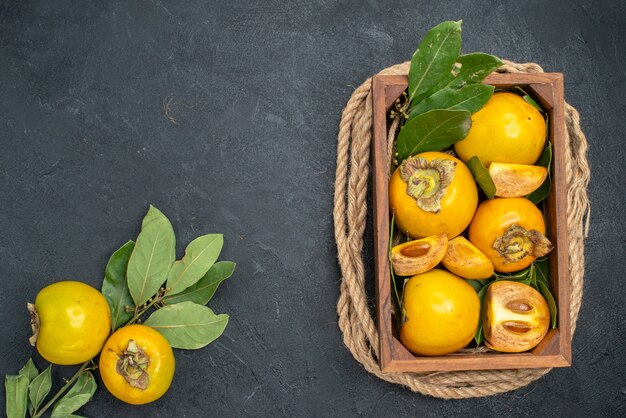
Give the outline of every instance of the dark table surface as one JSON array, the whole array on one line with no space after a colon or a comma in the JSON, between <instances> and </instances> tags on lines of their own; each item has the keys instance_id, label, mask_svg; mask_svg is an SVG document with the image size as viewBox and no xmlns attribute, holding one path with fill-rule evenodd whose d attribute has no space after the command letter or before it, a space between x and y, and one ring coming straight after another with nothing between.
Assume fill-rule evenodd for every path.
<instances>
[{"instance_id":1,"label":"dark table surface","mask_svg":"<svg viewBox=\"0 0 626 418\"><path fill-rule=\"evenodd\" d=\"M626 415L625 244L626 34L626 2L557 1L391 2L333 1L130 1L98 2L0 1L0 318L0 374L15 373L30 356L28 319L24 307L44 285L63 279L79 279L99 288L110 252L138 233L141 219L150 202L168 214L177 233L179 255L192 237L209 232L223 232L226 240L223 258L238 261L237 273L220 288L211 305L214 310L231 314L231 322L222 338L200 351L177 351L177 371L172 389L159 402L134 408L115 400L102 386L81 413L87 416L409 416L536 416L622 416ZM578 109L590 146L592 219L586 250L585 296L573 344L573 367L555 370L524 389L485 399L443 401L418 395L368 375L343 346L335 309L340 280L333 235L332 214L336 134L341 111L355 86L385 67L409 59L427 29L444 20L463 18L464 51L486 51L518 62L537 61L547 70L565 73L566 100ZM55 379L70 372L55 367ZM372 246L368 241L366 254L371 260Z\"/></svg>"}]
</instances>

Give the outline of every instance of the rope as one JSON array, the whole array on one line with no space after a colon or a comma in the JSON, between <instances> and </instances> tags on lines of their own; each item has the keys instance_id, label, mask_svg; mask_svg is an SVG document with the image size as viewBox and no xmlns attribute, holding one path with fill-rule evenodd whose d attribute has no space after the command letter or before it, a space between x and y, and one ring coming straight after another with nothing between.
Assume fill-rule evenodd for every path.
<instances>
[{"instance_id":1,"label":"rope","mask_svg":"<svg viewBox=\"0 0 626 418\"><path fill-rule=\"evenodd\" d=\"M371 77L355 90L343 111L338 134L337 162L334 201L334 227L342 278L337 308L339 319L338 323L343 335L343 341L354 357L370 373L386 381L402 385L415 392L446 399L459 399L494 395L524 387L548 373L551 369L531 369L468 371L425 373L382 373L378 363L378 332L368 305L368 299L365 289L365 270L362 256L364 231L367 219L367 186L369 174L369 156L371 137L372 109ZM575 108L565 104L566 130L567 221L569 236L569 254L571 290L571 328L574 333L583 295L584 251L584 239L588 231L590 208L586 190L590 174L586 157L587 147L586 139L580 127L579 115ZM496 71L509 73L522 72L532 73L543 72L542 68L534 63L521 64L505 61L504 65ZM379 74L407 74L410 63L406 62L385 69ZM390 128L390 138L395 135L398 126Z\"/></svg>"}]
</instances>

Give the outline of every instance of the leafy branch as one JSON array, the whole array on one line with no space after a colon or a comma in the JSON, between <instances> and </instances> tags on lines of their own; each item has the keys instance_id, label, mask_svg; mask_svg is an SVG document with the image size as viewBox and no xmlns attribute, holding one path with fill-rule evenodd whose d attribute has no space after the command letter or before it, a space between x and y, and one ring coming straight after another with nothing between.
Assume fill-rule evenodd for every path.
<instances>
[{"instance_id":1,"label":"leafy branch","mask_svg":"<svg viewBox=\"0 0 626 418\"><path fill-rule=\"evenodd\" d=\"M128 241L112 254L106 266L101 290L109 305L111 316L111 333L120 327L141 322L144 315L151 314L143 324L150 326L162 334L174 348L198 349L212 342L222 334L228 323L229 315L215 313L205 305L210 301L220 284L234 273L235 263L227 261L217 262L223 245L223 236L219 234L209 234L196 238L188 245L182 258L175 262L175 237L171 223L164 214L151 205L143 220L141 232L135 241ZM31 358L17 375L7 375L5 379L6 397L6 413L9 418L24 418L28 412L31 417L39 418L52 407L52 418L69 417L91 399L97 387L91 371L97 368L92 359L84 362L72 377L42 406L52 387L51 366L40 374Z\"/></svg>"},{"instance_id":2,"label":"leafy branch","mask_svg":"<svg viewBox=\"0 0 626 418\"><path fill-rule=\"evenodd\" d=\"M461 22L446 21L428 31L412 57L408 80L408 92L397 103L391 117L400 117L405 120L396 142L398 162L423 151L439 151L465 138L471 126L471 114L479 110L492 96L494 87L480 84L486 76L503 64L497 57L482 53L460 55L461 45Z\"/></svg>"}]
</instances>

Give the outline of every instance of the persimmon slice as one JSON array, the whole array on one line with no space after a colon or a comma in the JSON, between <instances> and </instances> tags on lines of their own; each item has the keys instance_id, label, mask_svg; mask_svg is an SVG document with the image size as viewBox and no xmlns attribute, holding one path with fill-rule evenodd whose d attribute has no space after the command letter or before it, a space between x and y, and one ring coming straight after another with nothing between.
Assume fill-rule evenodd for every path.
<instances>
[{"instance_id":1,"label":"persimmon slice","mask_svg":"<svg viewBox=\"0 0 626 418\"><path fill-rule=\"evenodd\" d=\"M439 234L416 240L410 241L393 247L391 251L391 261L395 274L402 276L410 276L422 273L432 269L441 261L445 254L448 246L448 239L446 234Z\"/></svg>"},{"instance_id":2,"label":"persimmon slice","mask_svg":"<svg viewBox=\"0 0 626 418\"><path fill-rule=\"evenodd\" d=\"M484 254L464 237L459 236L449 241L446 253L442 259L442 263L446 269L455 274L466 279L474 279L478 280L490 277L494 274L494 268L493 264L485 254Z\"/></svg>"},{"instance_id":3,"label":"persimmon slice","mask_svg":"<svg viewBox=\"0 0 626 418\"><path fill-rule=\"evenodd\" d=\"M525 196L532 192L541 186L547 176L548 171L545 167L530 165L508 163L492 162L489 167L488 171L496 187L496 196L505 197L518 197Z\"/></svg>"}]
</instances>

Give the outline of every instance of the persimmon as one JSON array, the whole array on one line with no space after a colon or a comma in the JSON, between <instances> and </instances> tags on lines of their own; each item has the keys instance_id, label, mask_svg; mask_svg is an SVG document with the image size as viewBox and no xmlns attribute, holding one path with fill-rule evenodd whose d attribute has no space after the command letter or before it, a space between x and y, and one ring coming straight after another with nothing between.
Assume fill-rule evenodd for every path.
<instances>
[{"instance_id":1,"label":"persimmon","mask_svg":"<svg viewBox=\"0 0 626 418\"><path fill-rule=\"evenodd\" d=\"M389 196L390 208L395 214L395 223L400 231L407 232L412 238L421 238L445 233L449 239L460 234L470 223L478 203L477 187L469 169L457 158L441 152L424 152L404 161L391 177L389 185Z\"/></svg>"},{"instance_id":2,"label":"persimmon","mask_svg":"<svg viewBox=\"0 0 626 418\"><path fill-rule=\"evenodd\" d=\"M552 245L545 235L545 223L541 212L532 202L525 198L495 198L484 202L479 206L469 228L469 241L490 259L496 272L512 272L521 270L527 267L538 257L545 255L552 249Z\"/></svg>"},{"instance_id":3,"label":"persimmon","mask_svg":"<svg viewBox=\"0 0 626 418\"><path fill-rule=\"evenodd\" d=\"M486 167L493 161L509 163L526 164L534 164L543 150L546 138L546 124L544 118L538 110L518 95L510 92L499 92L494 94L482 109L472 115L472 125L466 137L461 141L456 143L454 147L461 160L466 161L476 155Z\"/></svg>"}]
</instances>

